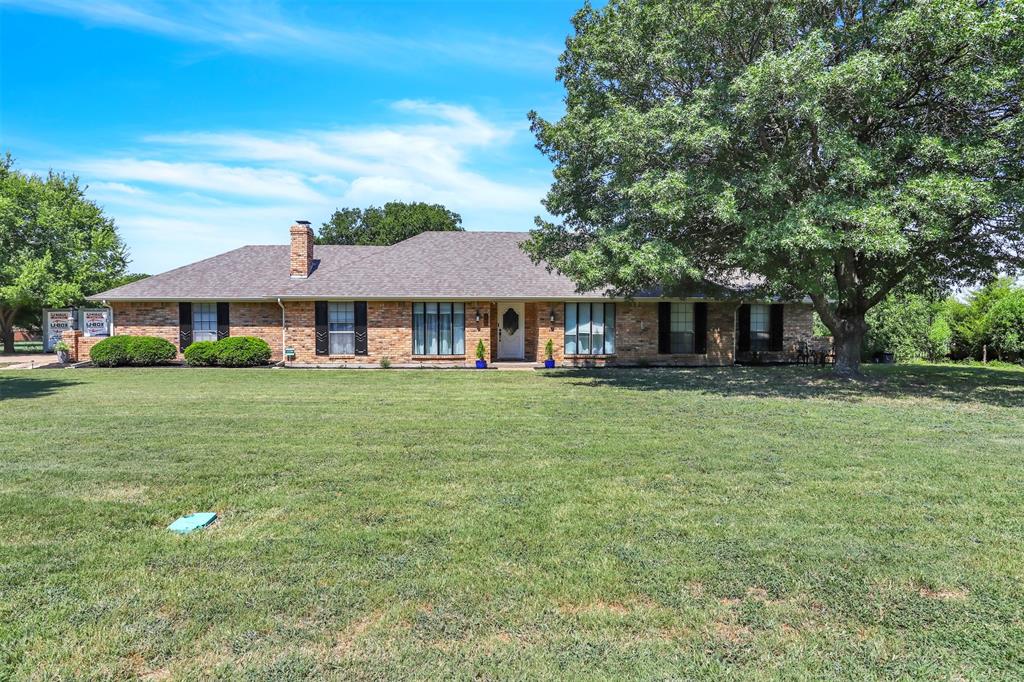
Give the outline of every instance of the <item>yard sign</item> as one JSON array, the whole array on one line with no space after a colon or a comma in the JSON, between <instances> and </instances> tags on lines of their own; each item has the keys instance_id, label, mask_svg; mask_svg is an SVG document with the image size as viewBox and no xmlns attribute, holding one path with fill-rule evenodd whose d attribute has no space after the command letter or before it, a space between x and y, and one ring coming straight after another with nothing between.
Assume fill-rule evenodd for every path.
<instances>
[{"instance_id":1,"label":"yard sign","mask_svg":"<svg viewBox=\"0 0 1024 682\"><path fill-rule=\"evenodd\" d=\"M82 321L82 327L84 335L88 337L106 337L110 335L109 313L109 309L88 309L81 311Z\"/></svg>"},{"instance_id":2,"label":"yard sign","mask_svg":"<svg viewBox=\"0 0 1024 682\"><path fill-rule=\"evenodd\" d=\"M45 325L43 338L44 344L44 352L51 352L53 348L62 338L62 333L66 330L70 330L75 328L75 321L73 311L69 309L44 309L45 317Z\"/></svg>"}]
</instances>

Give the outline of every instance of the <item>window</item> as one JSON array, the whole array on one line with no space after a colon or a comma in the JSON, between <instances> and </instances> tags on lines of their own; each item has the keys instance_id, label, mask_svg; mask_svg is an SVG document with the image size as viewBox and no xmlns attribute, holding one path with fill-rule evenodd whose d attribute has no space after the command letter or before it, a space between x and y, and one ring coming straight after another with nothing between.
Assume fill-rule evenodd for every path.
<instances>
[{"instance_id":1,"label":"window","mask_svg":"<svg viewBox=\"0 0 1024 682\"><path fill-rule=\"evenodd\" d=\"M196 303L192 305L193 319L193 341L217 341L217 307L216 303Z\"/></svg>"},{"instance_id":2,"label":"window","mask_svg":"<svg viewBox=\"0 0 1024 682\"><path fill-rule=\"evenodd\" d=\"M439 302L413 303L413 355L465 355L464 303Z\"/></svg>"},{"instance_id":3,"label":"window","mask_svg":"<svg viewBox=\"0 0 1024 682\"><path fill-rule=\"evenodd\" d=\"M565 303L565 355L598 355L615 354L615 305L611 303Z\"/></svg>"},{"instance_id":4,"label":"window","mask_svg":"<svg viewBox=\"0 0 1024 682\"><path fill-rule=\"evenodd\" d=\"M671 303L670 352L674 354L691 354L695 352L695 326L694 303Z\"/></svg>"},{"instance_id":5,"label":"window","mask_svg":"<svg viewBox=\"0 0 1024 682\"><path fill-rule=\"evenodd\" d=\"M355 353L354 340L354 304L350 302L328 302L328 309L329 351L330 355L351 355Z\"/></svg>"},{"instance_id":6,"label":"window","mask_svg":"<svg viewBox=\"0 0 1024 682\"><path fill-rule=\"evenodd\" d=\"M770 306L766 304L750 304L750 325L751 351L765 351L769 350L770 340Z\"/></svg>"}]
</instances>

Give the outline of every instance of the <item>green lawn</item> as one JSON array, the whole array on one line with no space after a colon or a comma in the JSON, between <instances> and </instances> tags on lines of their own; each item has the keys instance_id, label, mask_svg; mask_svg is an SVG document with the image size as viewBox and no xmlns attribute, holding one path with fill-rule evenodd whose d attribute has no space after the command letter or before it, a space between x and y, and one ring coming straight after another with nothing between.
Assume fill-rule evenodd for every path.
<instances>
[{"instance_id":1,"label":"green lawn","mask_svg":"<svg viewBox=\"0 0 1024 682\"><path fill-rule=\"evenodd\" d=\"M720 677L993 679L1019 677L1024 669L1024 371L945 366L871 367L871 382L836 384L822 369L792 368L562 372L197 370L45 370L0 373L0 677L406 678ZM178 515L205 509L221 515L218 525L186 538L163 530Z\"/></svg>"}]
</instances>

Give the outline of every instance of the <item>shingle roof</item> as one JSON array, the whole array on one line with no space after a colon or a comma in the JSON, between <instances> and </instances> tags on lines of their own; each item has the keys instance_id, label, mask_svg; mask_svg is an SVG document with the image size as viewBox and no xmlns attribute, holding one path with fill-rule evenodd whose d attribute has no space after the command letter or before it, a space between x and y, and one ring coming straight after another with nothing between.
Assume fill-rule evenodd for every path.
<instances>
[{"instance_id":1,"label":"shingle roof","mask_svg":"<svg viewBox=\"0 0 1024 682\"><path fill-rule=\"evenodd\" d=\"M432 298L477 299L556 299L600 296L599 292L579 293L571 279L534 263L518 245L529 236L524 232L425 232L392 246L314 246L314 269L307 279L289 278L289 245L246 246L89 297L93 301L144 300L233 300L337 298L386 299ZM653 290L645 296L658 296Z\"/></svg>"}]
</instances>

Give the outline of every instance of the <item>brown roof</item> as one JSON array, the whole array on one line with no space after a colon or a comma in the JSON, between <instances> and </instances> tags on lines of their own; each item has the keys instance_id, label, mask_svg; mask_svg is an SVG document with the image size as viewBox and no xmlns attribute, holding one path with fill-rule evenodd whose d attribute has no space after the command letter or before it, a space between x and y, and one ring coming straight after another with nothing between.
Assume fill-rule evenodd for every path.
<instances>
[{"instance_id":1,"label":"brown roof","mask_svg":"<svg viewBox=\"0 0 1024 682\"><path fill-rule=\"evenodd\" d=\"M425 232L392 246L314 246L314 269L307 279L289 278L289 245L246 246L89 297L93 301L144 300L233 300L339 298L382 299L439 298L470 299L558 299L600 296L597 292L580 294L570 279L533 263L518 245L529 236L524 232ZM645 296L658 296L657 292L644 292Z\"/></svg>"}]
</instances>

